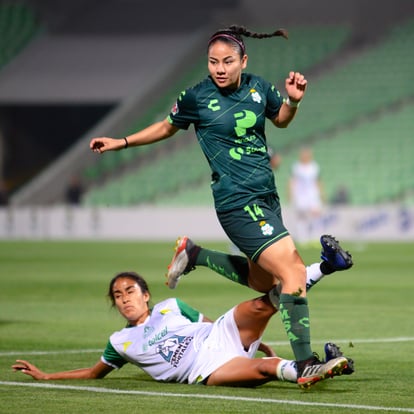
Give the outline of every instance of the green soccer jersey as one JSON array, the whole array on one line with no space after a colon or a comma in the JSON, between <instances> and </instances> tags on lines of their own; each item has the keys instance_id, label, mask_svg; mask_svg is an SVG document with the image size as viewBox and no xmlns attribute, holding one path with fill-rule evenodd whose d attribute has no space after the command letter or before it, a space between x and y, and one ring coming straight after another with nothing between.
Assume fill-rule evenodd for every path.
<instances>
[{"instance_id":1,"label":"green soccer jersey","mask_svg":"<svg viewBox=\"0 0 414 414\"><path fill-rule=\"evenodd\" d=\"M209 163L212 173L212 188L216 210L222 212L246 205L251 198L276 192L273 173L269 163L265 133L265 118L275 118L283 102L283 98L274 86L256 75L243 73L240 87L236 90L219 89L209 76L193 87L182 92L168 117L169 122L180 129L188 129L190 124L194 124L197 137L200 145Z\"/></svg>"}]
</instances>

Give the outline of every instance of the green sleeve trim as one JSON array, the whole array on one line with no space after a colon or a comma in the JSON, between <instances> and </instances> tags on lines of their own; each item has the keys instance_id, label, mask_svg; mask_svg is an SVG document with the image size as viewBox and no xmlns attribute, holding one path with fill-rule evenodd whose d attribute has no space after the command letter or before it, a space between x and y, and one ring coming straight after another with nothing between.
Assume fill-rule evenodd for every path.
<instances>
[{"instance_id":1,"label":"green sleeve trim","mask_svg":"<svg viewBox=\"0 0 414 414\"><path fill-rule=\"evenodd\" d=\"M177 298L176 300L182 315L189 319L192 322L199 322L200 320L200 316L201 316L200 312L196 310L190 306L179 299Z\"/></svg>"},{"instance_id":2,"label":"green sleeve trim","mask_svg":"<svg viewBox=\"0 0 414 414\"><path fill-rule=\"evenodd\" d=\"M115 368L119 369L128 362L124 359L124 358L120 356L116 350L115 350L110 341L108 341L108 342L102 356L105 362L109 365Z\"/></svg>"}]
</instances>

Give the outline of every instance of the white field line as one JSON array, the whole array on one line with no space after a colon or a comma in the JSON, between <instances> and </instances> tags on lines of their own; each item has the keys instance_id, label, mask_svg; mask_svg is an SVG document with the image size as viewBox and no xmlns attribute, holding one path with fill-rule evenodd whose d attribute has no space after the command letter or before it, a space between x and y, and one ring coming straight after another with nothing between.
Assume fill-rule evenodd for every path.
<instances>
[{"instance_id":1,"label":"white field line","mask_svg":"<svg viewBox=\"0 0 414 414\"><path fill-rule=\"evenodd\" d=\"M68 354L91 353L96 353L103 352L103 348L101 349L91 349L67 350L45 351L6 351L0 352L0 357L4 356L27 355L51 355ZM352 342L352 344L356 344L385 343L389 343L410 342L414 341L414 337L395 337L393 338L387 338L365 339L336 339L329 341L338 344L340 344ZM279 346L286 345L290 344L286 341L265 341L268 345ZM311 342L314 344L323 344L327 341L320 340L316 340Z\"/></svg>"},{"instance_id":2,"label":"white field line","mask_svg":"<svg viewBox=\"0 0 414 414\"><path fill-rule=\"evenodd\" d=\"M71 390L88 392L101 393L132 395L143 395L147 396L184 398L199 399L206 399L249 402L260 403L267 403L285 405L340 408L363 411L384 411L391 412L414 413L414 408L387 407L363 405L325 403L311 402L307 402L292 400L284 400L260 398L253 398L218 395L214 395L170 393L115 389L94 387L51 384L39 383L32 383L0 381L0 386L32 387L41 388L63 390Z\"/></svg>"}]
</instances>

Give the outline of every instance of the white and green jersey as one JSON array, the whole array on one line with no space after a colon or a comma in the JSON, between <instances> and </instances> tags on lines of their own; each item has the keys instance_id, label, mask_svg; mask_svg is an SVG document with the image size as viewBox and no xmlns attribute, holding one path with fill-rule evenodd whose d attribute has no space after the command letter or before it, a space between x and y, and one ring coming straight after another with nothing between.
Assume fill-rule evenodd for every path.
<instances>
[{"instance_id":1,"label":"white and green jersey","mask_svg":"<svg viewBox=\"0 0 414 414\"><path fill-rule=\"evenodd\" d=\"M265 118L274 119L277 115L283 102L283 98L274 86L260 77L252 74L242 73L241 84L237 90L229 90L218 87L209 76L193 87L182 92L168 117L169 122L178 128L187 129L190 124L194 125L198 140L212 171L212 188L216 210L220 212L229 210L247 205L251 199L258 196L271 194L276 192L273 172L270 165L265 133Z\"/></svg>"},{"instance_id":2,"label":"white and green jersey","mask_svg":"<svg viewBox=\"0 0 414 414\"><path fill-rule=\"evenodd\" d=\"M178 299L170 298L155 305L146 321L138 326L127 327L111 335L109 341L101 359L105 363L115 368L121 368L125 363L129 362L139 367L155 379L161 381L187 382L199 347L211 331L213 324L201 322L203 315Z\"/></svg>"}]
</instances>

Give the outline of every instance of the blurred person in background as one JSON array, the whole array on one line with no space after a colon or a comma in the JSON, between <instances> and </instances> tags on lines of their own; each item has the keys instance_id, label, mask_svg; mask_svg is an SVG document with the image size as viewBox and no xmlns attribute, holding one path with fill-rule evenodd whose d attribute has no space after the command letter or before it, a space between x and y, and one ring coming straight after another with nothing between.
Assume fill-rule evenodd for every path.
<instances>
[{"instance_id":1,"label":"blurred person in background","mask_svg":"<svg viewBox=\"0 0 414 414\"><path fill-rule=\"evenodd\" d=\"M278 380L296 383L298 375L295 361L287 360L276 356L272 349L261 342L261 338L270 318L277 310L267 295L243 302L232 308L214 322L195 309L177 298L170 298L162 301L153 306L149 304L151 297L147 282L135 272L121 272L110 281L108 295L113 305L126 320L127 326L123 329L112 334L99 361L90 367L51 373L43 372L33 364L25 360L17 360L12 368L38 380L91 379L103 378L112 371L130 363L139 367L154 379L159 381L220 386L243 386L252 387ZM325 347L326 361L325 370L313 376L312 384L325 378L345 374L353 374L353 361L346 358L335 344L327 343ZM263 358L255 358L255 353L260 350L267 356ZM311 384L310 379L306 386Z\"/></svg>"},{"instance_id":2,"label":"blurred person in background","mask_svg":"<svg viewBox=\"0 0 414 414\"><path fill-rule=\"evenodd\" d=\"M128 136L120 138L97 137L90 140L90 149L98 153L154 143L171 137L181 129L187 129L193 123L198 140L212 171L212 189L217 217L223 229L234 244L247 256L249 265L248 286L257 291L267 293L280 282L282 287L280 298L280 314L297 363L299 375L298 382L305 383L319 371L324 373L327 365L316 357L311 346L309 311L306 295L306 268L282 219L281 208L268 152L265 131L266 118L278 128L287 128L294 118L307 88L307 81L302 73L292 70L288 73L284 83L286 99L272 83L256 75L244 72L248 61L243 36L258 39L280 36L287 38L287 33L283 28L270 33L255 33L241 26L232 26L213 33L207 44L207 56L209 76L196 85L187 89L181 93L167 118Z\"/></svg>"},{"instance_id":3,"label":"blurred person in background","mask_svg":"<svg viewBox=\"0 0 414 414\"><path fill-rule=\"evenodd\" d=\"M76 175L71 177L70 181L66 189L65 198L66 203L73 206L82 204L81 203L82 197L84 191L83 188L80 178Z\"/></svg>"},{"instance_id":4,"label":"blurred person in background","mask_svg":"<svg viewBox=\"0 0 414 414\"><path fill-rule=\"evenodd\" d=\"M334 205L346 205L350 203L351 199L349 191L346 185L342 184L337 187L332 197L331 202Z\"/></svg>"},{"instance_id":5,"label":"blurred person in background","mask_svg":"<svg viewBox=\"0 0 414 414\"><path fill-rule=\"evenodd\" d=\"M299 152L299 159L293 164L289 181L289 200L294 213L294 221L295 225L292 234L295 240L300 243L315 243L318 239L320 232L320 219L322 214L323 202L323 189L320 174L320 169L319 164L314 160L312 148L307 147L302 147Z\"/></svg>"},{"instance_id":6,"label":"blurred person in background","mask_svg":"<svg viewBox=\"0 0 414 414\"><path fill-rule=\"evenodd\" d=\"M9 193L7 187L7 186L4 180L0 179L0 206L7 206L9 203Z\"/></svg>"}]
</instances>

